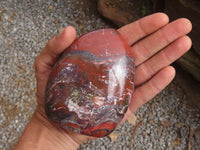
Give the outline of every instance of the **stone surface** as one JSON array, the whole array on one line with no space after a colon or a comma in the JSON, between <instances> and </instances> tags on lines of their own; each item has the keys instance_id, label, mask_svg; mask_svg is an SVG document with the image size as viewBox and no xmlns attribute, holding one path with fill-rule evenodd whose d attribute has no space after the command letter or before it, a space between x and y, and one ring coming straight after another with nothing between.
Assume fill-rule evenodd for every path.
<instances>
[{"instance_id":1,"label":"stone surface","mask_svg":"<svg viewBox=\"0 0 200 150\"><path fill-rule=\"evenodd\" d=\"M124 25L132 22L140 18L145 15L149 14L151 12L149 11L152 7L152 5L150 1L149 0L145 1L126 0L114 0L116 1L110 0L98 0L98 11L106 18L110 20L114 23L119 26L123 26Z\"/></svg>"},{"instance_id":2,"label":"stone surface","mask_svg":"<svg viewBox=\"0 0 200 150\"><path fill-rule=\"evenodd\" d=\"M111 133L121 121L128 107L129 100L131 99L134 88L134 63L131 49L127 42L122 37L117 30L111 29L101 29L86 34L77 39L62 55L61 57L55 65L51 74L47 85L45 103L45 108L47 116L56 124L63 128L72 130L79 133L97 137L102 137Z\"/></svg>"},{"instance_id":3,"label":"stone surface","mask_svg":"<svg viewBox=\"0 0 200 150\"><path fill-rule=\"evenodd\" d=\"M194 78L194 80L200 84L200 55L199 55L195 52L193 48L191 50L184 55L178 60L177 61L178 64L185 70L192 75L190 78Z\"/></svg>"},{"instance_id":4,"label":"stone surface","mask_svg":"<svg viewBox=\"0 0 200 150\"><path fill-rule=\"evenodd\" d=\"M200 91L199 93L200 87L200 82L196 82L198 81L194 78L192 78L190 74L186 71L180 67L178 67L176 66L177 73L176 74L176 79L180 84L182 88L186 91L187 91L186 93L189 98L189 100L194 107L200 108Z\"/></svg>"}]
</instances>

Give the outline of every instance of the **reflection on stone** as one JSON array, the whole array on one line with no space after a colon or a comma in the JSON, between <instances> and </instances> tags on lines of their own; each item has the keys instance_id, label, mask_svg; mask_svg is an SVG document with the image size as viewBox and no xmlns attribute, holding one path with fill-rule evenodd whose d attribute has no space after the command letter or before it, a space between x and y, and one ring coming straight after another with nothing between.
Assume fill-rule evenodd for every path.
<instances>
[{"instance_id":1,"label":"reflection on stone","mask_svg":"<svg viewBox=\"0 0 200 150\"><path fill-rule=\"evenodd\" d=\"M97 137L102 137L111 133L121 121L127 110L129 101L131 98L134 87L134 61L131 49L121 35L115 29L102 29L91 32L80 37L65 51L54 66L47 85L45 97L45 110L48 117L52 121L63 128L72 130L79 133Z\"/></svg>"}]
</instances>

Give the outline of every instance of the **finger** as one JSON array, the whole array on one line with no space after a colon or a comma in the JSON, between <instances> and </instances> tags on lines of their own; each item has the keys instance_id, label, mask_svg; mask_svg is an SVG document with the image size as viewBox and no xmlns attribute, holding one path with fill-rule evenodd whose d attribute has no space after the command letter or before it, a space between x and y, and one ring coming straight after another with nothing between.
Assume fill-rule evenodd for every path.
<instances>
[{"instance_id":1,"label":"finger","mask_svg":"<svg viewBox=\"0 0 200 150\"><path fill-rule=\"evenodd\" d=\"M187 36L183 36L178 39L171 44L160 52L142 64L136 67L135 86L137 86L147 81L148 80L157 72L162 68L169 65L180 57L189 50L192 44L191 39Z\"/></svg>"},{"instance_id":2,"label":"finger","mask_svg":"<svg viewBox=\"0 0 200 150\"><path fill-rule=\"evenodd\" d=\"M136 66L142 63L146 60L148 59L156 53L178 38L190 32L192 28L191 22L187 19L181 18L167 25L156 32L137 43L132 47L134 56L135 56L135 62Z\"/></svg>"},{"instance_id":3,"label":"finger","mask_svg":"<svg viewBox=\"0 0 200 150\"><path fill-rule=\"evenodd\" d=\"M146 103L150 100L165 88L173 79L175 75L175 70L172 66L168 66L164 68L153 77L153 78L143 85L135 89L132 100L129 106L128 113L127 115L129 115L134 112L140 107Z\"/></svg>"},{"instance_id":4,"label":"finger","mask_svg":"<svg viewBox=\"0 0 200 150\"><path fill-rule=\"evenodd\" d=\"M52 58L56 57L62 53L64 49L65 50L75 39L76 37L76 32L74 28L75 27L69 26L66 28L65 28L61 34L52 38L46 45L43 51L42 50L42 54L50 55Z\"/></svg>"},{"instance_id":5,"label":"finger","mask_svg":"<svg viewBox=\"0 0 200 150\"><path fill-rule=\"evenodd\" d=\"M123 36L127 42L131 45L140 39L153 32L154 32L160 28L165 25L169 22L169 19L167 15L163 13L155 13L157 14L150 15L139 20L124 26L118 29L118 30Z\"/></svg>"},{"instance_id":6,"label":"finger","mask_svg":"<svg viewBox=\"0 0 200 150\"><path fill-rule=\"evenodd\" d=\"M48 71L50 66L51 68L54 64L59 55L75 40L76 36L76 32L74 28L70 26L66 28L65 28L61 34L52 38L46 45L42 52L41 53L36 59L35 64L36 73L42 72L41 73L47 72L46 71L47 69Z\"/></svg>"},{"instance_id":7,"label":"finger","mask_svg":"<svg viewBox=\"0 0 200 150\"><path fill-rule=\"evenodd\" d=\"M47 44L39 56L36 58L35 63L35 69L37 81L37 92L38 100L42 100L44 96L46 84L50 73L52 69L52 67L56 61L59 55L75 40L76 36L76 32L74 28L72 27L66 27L61 34L57 36L52 38ZM43 105L43 101L38 101L40 105L41 102Z\"/></svg>"}]
</instances>

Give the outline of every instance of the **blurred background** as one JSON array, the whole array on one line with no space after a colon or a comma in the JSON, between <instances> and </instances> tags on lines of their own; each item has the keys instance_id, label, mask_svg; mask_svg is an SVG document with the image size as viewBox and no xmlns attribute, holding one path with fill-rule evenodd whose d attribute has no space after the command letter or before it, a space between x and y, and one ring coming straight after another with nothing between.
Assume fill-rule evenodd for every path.
<instances>
[{"instance_id":1,"label":"blurred background","mask_svg":"<svg viewBox=\"0 0 200 150\"><path fill-rule=\"evenodd\" d=\"M108 150L127 150L131 149L142 150L174 150L172 149L181 150L185 149L190 150L199 150L200 144L200 48L200 40L198 36L200 33L200 0L175 0L171 1L159 0L67 0L51 0L47 1L37 0L0 0L0 98L0 149L5 150L12 149L31 117L36 107L36 84L34 70L34 61L36 57L41 51L49 39L63 30L66 26L71 25L77 29L78 36L89 31L101 28L109 28L107 27L117 28L150 14L161 11L167 13L172 21L177 18L182 17L188 18L192 21L193 27L193 31L189 35L193 41L193 46L190 52L185 55L173 64L177 70L177 75L171 84L167 87L149 103L143 106L134 113L128 121L127 121L111 135L107 137L87 142L81 145L80 149L87 150Z\"/></svg>"}]
</instances>

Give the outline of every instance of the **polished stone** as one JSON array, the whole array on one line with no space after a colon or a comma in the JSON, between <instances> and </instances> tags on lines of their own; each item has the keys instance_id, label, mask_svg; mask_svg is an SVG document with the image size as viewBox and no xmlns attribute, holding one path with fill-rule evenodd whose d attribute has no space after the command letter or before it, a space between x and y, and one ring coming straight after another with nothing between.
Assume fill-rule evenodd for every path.
<instances>
[{"instance_id":1,"label":"polished stone","mask_svg":"<svg viewBox=\"0 0 200 150\"><path fill-rule=\"evenodd\" d=\"M119 32L113 29L102 29L90 32L80 37L67 49L65 51L54 66L47 85L45 97L45 110L49 119L57 125L65 129L69 129L75 132L91 136L100 137L106 136L112 132L122 120L127 110L130 99L131 99L134 88L134 63L132 51L129 45L119 33Z\"/></svg>"}]
</instances>

